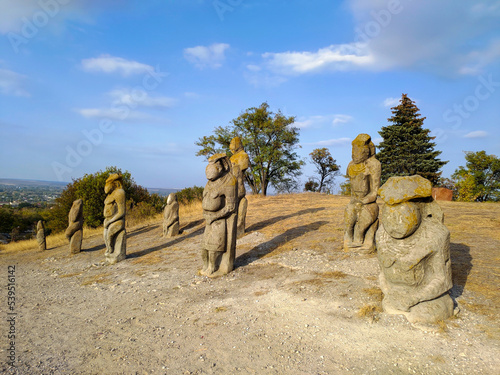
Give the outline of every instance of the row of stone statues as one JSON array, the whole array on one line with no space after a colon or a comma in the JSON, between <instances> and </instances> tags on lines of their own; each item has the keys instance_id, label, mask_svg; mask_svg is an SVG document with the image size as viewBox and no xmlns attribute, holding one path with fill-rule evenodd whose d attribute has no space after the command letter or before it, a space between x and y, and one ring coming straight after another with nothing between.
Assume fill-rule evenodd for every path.
<instances>
[{"instance_id":1,"label":"row of stone statues","mask_svg":"<svg viewBox=\"0 0 500 375\"><path fill-rule=\"evenodd\" d=\"M376 251L380 266L380 286L384 294L383 307L386 312L406 315L411 322L428 322L447 318L453 314L453 302L448 292L452 286L449 241L450 233L443 223L443 213L432 197L431 182L419 176L392 177L380 188L381 164L375 157L375 147L368 134L359 134L352 143L352 159L347 168L351 189L351 199L345 210L345 223L344 246L345 251L372 252ZM236 239L244 233L247 204L244 182L244 174L249 165L249 158L244 150L240 139L236 137L230 142L231 159L224 152L209 157L205 172L208 181L204 189L202 204L205 228L202 244L202 254L203 266L200 273L207 276L225 275L234 269ZM104 213L104 238L106 246L105 259L112 264L126 258L126 232L125 225L126 201L120 174L113 174L106 180L105 189L106 195ZM82 200L75 200L69 215L69 225L66 231L72 253L80 252L82 240L83 212ZM163 233L165 237L171 237L179 234L179 206L176 195L172 193L168 197L164 212ZM384 203L380 212L376 197L381 196Z\"/></svg>"},{"instance_id":2,"label":"row of stone statues","mask_svg":"<svg viewBox=\"0 0 500 375\"><path fill-rule=\"evenodd\" d=\"M352 161L348 164L347 172L351 185L351 199L345 211L345 222L344 249L365 252L372 252L376 249L381 272L379 277L380 285L384 295L383 302L384 311L395 314L404 314L412 323L427 323L448 318L454 313L454 304L448 292L452 286L450 254L450 233L443 223L444 217L441 209L432 197L432 189L431 182L420 176L392 177L380 188L381 164L375 157L375 147L368 134L359 134L352 143ZM384 203L379 217L379 208L376 202L377 195L381 197Z\"/></svg>"}]
</instances>

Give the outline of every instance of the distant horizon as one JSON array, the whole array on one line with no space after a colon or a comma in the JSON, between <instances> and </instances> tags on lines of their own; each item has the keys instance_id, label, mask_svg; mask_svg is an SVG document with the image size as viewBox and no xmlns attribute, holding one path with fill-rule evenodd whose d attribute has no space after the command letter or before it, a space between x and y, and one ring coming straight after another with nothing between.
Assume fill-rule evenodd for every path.
<instances>
[{"instance_id":1,"label":"distant horizon","mask_svg":"<svg viewBox=\"0 0 500 375\"><path fill-rule=\"evenodd\" d=\"M500 157L500 134L497 129L500 117L500 2L343 0L289 1L223 1L189 0L173 2L102 1L9 1L0 14L0 39L3 43L0 64L0 131L2 135L0 157L4 161L1 173L19 179L63 182L113 166L129 171L140 186L203 186L206 182L204 157L197 157L196 140L212 134L216 127L228 125L244 111L267 102L271 111L296 117L294 125L300 129L298 155L307 162L299 179L301 191L306 181L317 174L309 156L313 149L327 147L344 175L351 158L351 142L360 133L369 134L376 145L381 141L379 133L404 93L416 104L442 161L449 161L442 169L442 177L448 178L466 162L464 151L483 151Z\"/></svg>"}]
</instances>

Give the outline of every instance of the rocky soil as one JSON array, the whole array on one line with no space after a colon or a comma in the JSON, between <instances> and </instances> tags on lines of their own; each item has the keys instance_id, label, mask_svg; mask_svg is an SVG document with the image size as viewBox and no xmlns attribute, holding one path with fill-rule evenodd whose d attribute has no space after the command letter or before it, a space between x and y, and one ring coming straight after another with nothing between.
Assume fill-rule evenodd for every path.
<instances>
[{"instance_id":1,"label":"rocky soil","mask_svg":"<svg viewBox=\"0 0 500 375\"><path fill-rule=\"evenodd\" d=\"M461 310L458 316L434 326L414 328L404 317L381 312L377 256L342 252L341 246L343 198L323 196L319 200L306 194L302 203L290 198L249 201L248 234L238 241L236 269L229 275L213 279L197 275L201 262L199 251L204 227L199 215L181 224L185 232L173 239L162 238L160 223L130 229L127 237L128 259L115 265L104 264L104 246L101 236L85 238L83 253L71 256L67 245L42 252L36 250L0 253L3 284L7 285L7 265L16 265L16 368L7 366L7 302L2 303L0 371L6 373L33 374L415 374L500 374L500 355L497 317L472 307L490 305L493 301L463 285L455 285L451 293ZM337 199L338 203L330 205L325 203L327 199ZM470 251L474 266L474 248L471 244ZM7 301L6 288L1 299Z\"/></svg>"}]
</instances>

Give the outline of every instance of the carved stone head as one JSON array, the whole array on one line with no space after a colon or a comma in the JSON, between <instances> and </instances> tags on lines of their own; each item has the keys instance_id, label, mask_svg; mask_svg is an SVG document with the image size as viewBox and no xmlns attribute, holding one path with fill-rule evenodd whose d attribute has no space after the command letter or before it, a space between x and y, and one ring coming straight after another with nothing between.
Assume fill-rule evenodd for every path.
<instances>
[{"instance_id":1,"label":"carved stone head","mask_svg":"<svg viewBox=\"0 0 500 375\"><path fill-rule=\"evenodd\" d=\"M367 134L362 133L357 136L352 142L352 158L353 162L357 164L365 161L371 156L375 155L375 146L371 140L371 137Z\"/></svg>"},{"instance_id":2,"label":"carved stone head","mask_svg":"<svg viewBox=\"0 0 500 375\"><path fill-rule=\"evenodd\" d=\"M110 175L106 181L104 189L106 194L117 188L121 188L123 183L123 181L122 176L116 173Z\"/></svg>"}]
</instances>

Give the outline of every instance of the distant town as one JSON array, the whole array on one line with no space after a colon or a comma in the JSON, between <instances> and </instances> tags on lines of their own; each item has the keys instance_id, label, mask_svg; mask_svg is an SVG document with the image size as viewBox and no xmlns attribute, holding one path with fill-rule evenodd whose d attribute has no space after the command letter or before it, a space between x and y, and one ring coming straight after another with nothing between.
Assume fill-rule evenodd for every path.
<instances>
[{"instance_id":1,"label":"distant town","mask_svg":"<svg viewBox=\"0 0 500 375\"><path fill-rule=\"evenodd\" d=\"M4 206L17 207L29 206L42 207L54 204L56 199L60 196L63 191L69 182L42 181L34 180L9 179L0 178L0 207ZM162 196L167 196L169 193L178 191L180 189L147 188L150 193L156 193Z\"/></svg>"}]
</instances>

